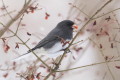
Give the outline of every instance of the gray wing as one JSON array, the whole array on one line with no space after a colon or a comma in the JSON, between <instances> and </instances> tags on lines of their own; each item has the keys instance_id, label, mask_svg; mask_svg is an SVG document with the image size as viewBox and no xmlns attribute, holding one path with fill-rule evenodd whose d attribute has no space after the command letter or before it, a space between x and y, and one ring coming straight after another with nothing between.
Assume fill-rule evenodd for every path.
<instances>
[{"instance_id":1,"label":"gray wing","mask_svg":"<svg viewBox=\"0 0 120 80\"><path fill-rule=\"evenodd\" d=\"M46 49L51 48L55 43L60 41L62 39L60 39L62 32L61 30L54 28L56 29L54 29L43 39L33 48L27 52L35 51L34 50L42 47Z\"/></svg>"}]
</instances>

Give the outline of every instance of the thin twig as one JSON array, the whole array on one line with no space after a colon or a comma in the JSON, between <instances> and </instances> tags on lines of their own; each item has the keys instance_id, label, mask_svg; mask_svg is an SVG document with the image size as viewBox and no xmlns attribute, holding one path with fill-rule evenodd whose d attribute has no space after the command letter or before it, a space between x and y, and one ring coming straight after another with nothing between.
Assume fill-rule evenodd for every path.
<instances>
[{"instance_id":1,"label":"thin twig","mask_svg":"<svg viewBox=\"0 0 120 80\"><path fill-rule=\"evenodd\" d=\"M119 33L120 31L120 24L116 16L117 15L112 12L115 19L117 23L119 28Z\"/></svg>"},{"instance_id":2,"label":"thin twig","mask_svg":"<svg viewBox=\"0 0 120 80\"><path fill-rule=\"evenodd\" d=\"M7 9L3 0L2 0L3 8L4 6L5 10L11 19L12 21L13 19L11 15L10 15Z\"/></svg>"},{"instance_id":3,"label":"thin twig","mask_svg":"<svg viewBox=\"0 0 120 80\"><path fill-rule=\"evenodd\" d=\"M73 45L77 44L84 41L82 40L79 41L72 44Z\"/></svg>"},{"instance_id":4,"label":"thin twig","mask_svg":"<svg viewBox=\"0 0 120 80\"><path fill-rule=\"evenodd\" d=\"M55 72L63 72L67 71L74 70L87 67L93 66L106 63L106 61L104 61L105 62L101 62L92 64L82 66L69 69L63 70L59 70ZM111 61L107 61L108 62L116 62L120 61L120 60L115 60Z\"/></svg>"},{"instance_id":5,"label":"thin twig","mask_svg":"<svg viewBox=\"0 0 120 80\"><path fill-rule=\"evenodd\" d=\"M96 17L91 20L93 20L97 19L106 15L115 11L119 10L120 8L116 8L118 9L115 9L104 14Z\"/></svg>"},{"instance_id":6,"label":"thin twig","mask_svg":"<svg viewBox=\"0 0 120 80\"><path fill-rule=\"evenodd\" d=\"M87 14L78 7L77 6L72 4L72 3L69 4L73 6L72 7L76 8L78 10L88 17L89 19L89 15Z\"/></svg>"},{"instance_id":7,"label":"thin twig","mask_svg":"<svg viewBox=\"0 0 120 80\"><path fill-rule=\"evenodd\" d=\"M5 16L9 14L11 14L17 10L13 10L11 11L7 12L9 13L5 13L1 15L0 16L0 17Z\"/></svg>"},{"instance_id":8,"label":"thin twig","mask_svg":"<svg viewBox=\"0 0 120 80\"><path fill-rule=\"evenodd\" d=\"M15 35L16 35L20 26L22 19L23 21L24 14L22 14L22 18L21 16L19 23L18 22L18 26L16 30Z\"/></svg>"}]
</instances>

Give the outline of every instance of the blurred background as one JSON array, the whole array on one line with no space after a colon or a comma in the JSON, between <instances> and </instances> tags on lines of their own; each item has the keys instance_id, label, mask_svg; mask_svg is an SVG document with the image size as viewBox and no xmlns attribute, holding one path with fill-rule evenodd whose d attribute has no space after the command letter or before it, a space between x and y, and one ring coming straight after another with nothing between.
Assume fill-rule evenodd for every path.
<instances>
[{"instance_id":1,"label":"blurred background","mask_svg":"<svg viewBox=\"0 0 120 80\"><path fill-rule=\"evenodd\" d=\"M39 72L40 74L40 79L36 77L32 80L43 80L45 76L49 73L49 71L40 61L36 60L34 55L23 60L20 60L16 62L12 62L12 60L21 55L25 53L29 50L27 47L32 48L42 39L61 21L67 19L74 21L79 27L79 29L81 29L84 24L89 20L91 16L101 8L108 0L31 0L30 4L28 8L18 19L14 20L14 19L21 9L24 9L27 4L28 0L0 0L0 30L1 30L5 27L2 25L7 25L11 22L12 23L10 27L4 33L0 38L0 80L30 80L26 78L30 74L38 75ZM119 37L120 31L120 0L113 0L107 5L96 15L94 17L80 33L70 48L71 52L66 55L60 66L60 70L64 70L79 67L79 68L71 70L58 72L50 77L48 80L83 80L120 80L120 75L119 77L120 71L120 35ZM42 57L42 58L48 65L52 66L54 60ZM75 30L74 35L76 34L79 30ZM14 34L16 33L17 35ZM22 40L23 42L20 41Z\"/></svg>"}]
</instances>

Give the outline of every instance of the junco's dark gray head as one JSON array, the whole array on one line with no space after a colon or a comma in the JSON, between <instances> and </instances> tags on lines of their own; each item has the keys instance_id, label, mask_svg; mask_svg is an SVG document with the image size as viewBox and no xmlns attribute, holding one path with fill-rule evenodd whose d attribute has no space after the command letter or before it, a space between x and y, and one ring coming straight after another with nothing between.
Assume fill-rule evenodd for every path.
<instances>
[{"instance_id":1,"label":"junco's dark gray head","mask_svg":"<svg viewBox=\"0 0 120 80\"><path fill-rule=\"evenodd\" d=\"M69 29L73 29L74 22L70 20L64 20L60 22L59 22L57 26L57 28Z\"/></svg>"}]
</instances>

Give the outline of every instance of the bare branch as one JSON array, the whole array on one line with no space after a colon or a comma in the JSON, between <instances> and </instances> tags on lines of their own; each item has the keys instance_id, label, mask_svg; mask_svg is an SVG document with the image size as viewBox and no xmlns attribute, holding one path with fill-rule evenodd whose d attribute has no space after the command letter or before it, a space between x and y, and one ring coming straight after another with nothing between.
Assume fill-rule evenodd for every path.
<instances>
[{"instance_id":1,"label":"bare branch","mask_svg":"<svg viewBox=\"0 0 120 80\"><path fill-rule=\"evenodd\" d=\"M3 6L5 9L5 10L11 19L12 21L13 19L11 15L10 15L7 9L3 0L2 0Z\"/></svg>"},{"instance_id":2,"label":"bare branch","mask_svg":"<svg viewBox=\"0 0 120 80\"><path fill-rule=\"evenodd\" d=\"M115 9L102 15L96 17L91 20L93 20L97 19L106 15L115 11L119 10L120 8L116 8L118 9Z\"/></svg>"},{"instance_id":3,"label":"bare branch","mask_svg":"<svg viewBox=\"0 0 120 80\"><path fill-rule=\"evenodd\" d=\"M55 71L58 72L62 72L74 70L87 67L93 66L106 63L107 62L107 63L110 62L116 62L120 61L120 60L112 60L114 61L106 61L97 63L86 65L74 68L63 70Z\"/></svg>"},{"instance_id":4,"label":"bare branch","mask_svg":"<svg viewBox=\"0 0 120 80\"><path fill-rule=\"evenodd\" d=\"M2 36L9 28L18 18L19 20L19 18L26 10L29 6L32 0L30 0L26 3L25 7L24 5L23 7L20 11L13 19L9 21L7 25L5 26L6 27L1 30L0 31L0 37L2 37Z\"/></svg>"}]
</instances>

